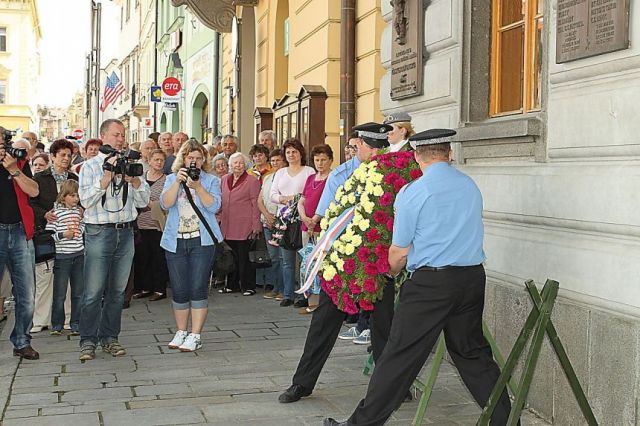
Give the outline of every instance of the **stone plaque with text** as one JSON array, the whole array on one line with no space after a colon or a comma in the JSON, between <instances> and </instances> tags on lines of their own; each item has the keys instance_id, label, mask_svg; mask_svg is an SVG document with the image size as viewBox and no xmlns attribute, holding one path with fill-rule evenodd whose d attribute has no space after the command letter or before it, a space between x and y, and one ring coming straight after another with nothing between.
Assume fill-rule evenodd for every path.
<instances>
[{"instance_id":1,"label":"stone plaque with text","mask_svg":"<svg viewBox=\"0 0 640 426\"><path fill-rule=\"evenodd\" d=\"M424 27L423 23L424 17L423 2L412 0L393 0L392 42L391 57L391 100L397 100L421 95L423 84L423 39Z\"/></svg>"},{"instance_id":2,"label":"stone plaque with text","mask_svg":"<svg viewBox=\"0 0 640 426\"><path fill-rule=\"evenodd\" d=\"M630 0L558 0L556 28L556 63L561 63L624 49L629 48L629 6Z\"/></svg>"}]
</instances>

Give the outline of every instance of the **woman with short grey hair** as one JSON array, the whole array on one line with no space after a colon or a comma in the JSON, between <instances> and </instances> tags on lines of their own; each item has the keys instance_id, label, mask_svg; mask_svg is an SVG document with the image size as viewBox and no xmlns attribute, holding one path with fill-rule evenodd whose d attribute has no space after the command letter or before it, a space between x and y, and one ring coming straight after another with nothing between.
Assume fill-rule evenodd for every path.
<instances>
[{"instance_id":1,"label":"woman with short grey hair","mask_svg":"<svg viewBox=\"0 0 640 426\"><path fill-rule=\"evenodd\" d=\"M229 162L227 158L223 154L219 154L214 157L212 162L213 164L213 168L214 174L218 176L220 179L229 172Z\"/></svg>"}]
</instances>

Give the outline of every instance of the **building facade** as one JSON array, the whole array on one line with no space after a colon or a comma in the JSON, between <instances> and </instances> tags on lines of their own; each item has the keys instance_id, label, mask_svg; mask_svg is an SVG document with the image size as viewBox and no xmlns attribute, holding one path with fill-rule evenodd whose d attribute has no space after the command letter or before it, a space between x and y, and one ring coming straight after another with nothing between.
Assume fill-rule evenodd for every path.
<instances>
[{"instance_id":1,"label":"building facade","mask_svg":"<svg viewBox=\"0 0 640 426\"><path fill-rule=\"evenodd\" d=\"M49 143L55 141L56 139L63 138L70 133L70 127L67 115L67 111L61 108L50 108L45 106L38 109L39 125L39 130L43 143Z\"/></svg>"},{"instance_id":2,"label":"building facade","mask_svg":"<svg viewBox=\"0 0 640 426\"><path fill-rule=\"evenodd\" d=\"M41 36L38 12L35 0L0 0L0 125L8 129L38 130L37 91L32 88L37 87L41 70L40 56L38 46Z\"/></svg>"},{"instance_id":3,"label":"building facade","mask_svg":"<svg viewBox=\"0 0 640 426\"><path fill-rule=\"evenodd\" d=\"M567 2L560 0L435 0L425 3L423 33L422 92L416 97L392 100L394 60L392 45L398 36L394 18L399 11L383 1L383 15L387 25L382 38L382 65L387 69L380 86L381 107L384 112L408 111L417 130L446 126L458 130L455 152L455 163L478 183L484 196L485 249L488 283L485 319L505 354L509 352L532 305L522 283L529 278L541 284L549 277L560 282L560 291L552 318L600 424L639 424L638 399L640 380L640 218L637 214L640 154L640 124L636 118L640 110L640 26L639 4L622 0L599 2ZM569 425L585 423L551 346L545 341L528 401L533 409L556 424ZM588 57L567 59L567 55L587 45L585 39L590 37L589 50L624 37L625 25L629 25L629 44L610 52L587 52ZM591 20L575 12L584 5Z\"/></svg>"}]
</instances>

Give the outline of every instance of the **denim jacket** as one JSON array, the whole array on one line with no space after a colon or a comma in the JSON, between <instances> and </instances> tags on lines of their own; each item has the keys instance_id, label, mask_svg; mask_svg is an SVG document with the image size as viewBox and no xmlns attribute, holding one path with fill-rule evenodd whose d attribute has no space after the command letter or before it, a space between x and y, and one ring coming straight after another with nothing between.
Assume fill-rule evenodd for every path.
<instances>
[{"instance_id":1,"label":"denim jacket","mask_svg":"<svg viewBox=\"0 0 640 426\"><path fill-rule=\"evenodd\" d=\"M218 241L222 241L223 237L215 215L221 207L221 195L220 178L202 171L200 175L201 182L206 191L214 197L214 201L212 205L208 207L204 206L197 196L193 197L196 205L200 210L208 223ZM167 175L160 199L160 204L163 210L168 210L168 214L160 245L166 250L175 253L177 246L177 235L179 223L179 211L177 202L168 209L163 202L163 197L168 188L176 181L176 174ZM201 245L206 246L214 245L214 242L203 224L200 222L200 231ZM181 187L178 194L182 193L185 190Z\"/></svg>"}]
</instances>

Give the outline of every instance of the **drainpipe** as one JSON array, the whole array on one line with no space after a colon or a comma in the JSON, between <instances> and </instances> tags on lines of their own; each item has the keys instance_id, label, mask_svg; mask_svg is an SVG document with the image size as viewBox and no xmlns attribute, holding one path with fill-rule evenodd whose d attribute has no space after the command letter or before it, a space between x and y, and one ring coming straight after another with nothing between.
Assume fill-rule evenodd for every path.
<instances>
[{"instance_id":1,"label":"drainpipe","mask_svg":"<svg viewBox=\"0 0 640 426\"><path fill-rule=\"evenodd\" d=\"M157 46L158 42L158 36L159 14L159 0L155 0L155 5L154 38L154 65L153 86L157 85L158 61L158 50ZM153 102L153 132L157 132L157 102ZM150 98L150 89L148 95Z\"/></svg>"},{"instance_id":2,"label":"drainpipe","mask_svg":"<svg viewBox=\"0 0 640 426\"><path fill-rule=\"evenodd\" d=\"M213 113L212 132L212 138L220 134L219 129L219 123L218 119L220 90L219 72L220 62L220 33L216 31L214 39L214 55L213 78L213 84L212 109Z\"/></svg>"},{"instance_id":3,"label":"drainpipe","mask_svg":"<svg viewBox=\"0 0 640 426\"><path fill-rule=\"evenodd\" d=\"M340 141L340 156L341 162L345 162L344 153L344 148L348 142L349 136L351 129L355 124L355 83L354 79L355 75L355 8L356 0L341 0L341 48L340 77L341 81L340 86L340 114L343 131Z\"/></svg>"}]
</instances>

